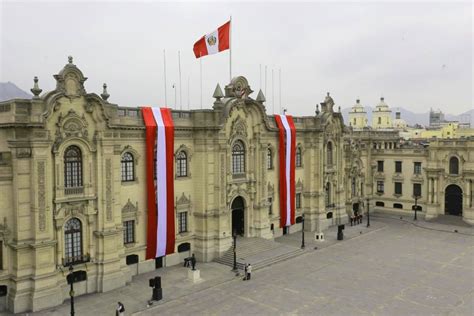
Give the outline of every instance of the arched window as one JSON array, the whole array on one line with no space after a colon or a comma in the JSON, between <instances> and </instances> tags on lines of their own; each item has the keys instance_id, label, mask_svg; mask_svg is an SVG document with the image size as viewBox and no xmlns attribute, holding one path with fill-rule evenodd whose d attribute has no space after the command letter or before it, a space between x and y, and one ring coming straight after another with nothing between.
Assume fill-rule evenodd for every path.
<instances>
[{"instance_id":1,"label":"arched window","mask_svg":"<svg viewBox=\"0 0 474 316\"><path fill-rule=\"evenodd\" d=\"M327 145L327 165L330 166L333 164L333 151L332 142L328 142Z\"/></svg>"},{"instance_id":2,"label":"arched window","mask_svg":"<svg viewBox=\"0 0 474 316\"><path fill-rule=\"evenodd\" d=\"M326 207L332 206L331 205L331 185L328 181L326 184L325 191L326 189Z\"/></svg>"},{"instance_id":3,"label":"arched window","mask_svg":"<svg viewBox=\"0 0 474 316\"><path fill-rule=\"evenodd\" d=\"M302 156L301 147L297 147L296 150L296 159L295 163L296 167L302 167Z\"/></svg>"},{"instance_id":4,"label":"arched window","mask_svg":"<svg viewBox=\"0 0 474 316\"><path fill-rule=\"evenodd\" d=\"M378 123L380 126L381 122L381 117L378 117Z\"/></svg>"},{"instance_id":5,"label":"arched window","mask_svg":"<svg viewBox=\"0 0 474 316\"><path fill-rule=\"evenodd\" d=\"M128 152L126 152L122 157L121 162L122 182L133 181L135 180L134 173L134 158L132 154Z\"/></svg>"},{"instance_id":6,"label":"arched window","mask_svg":"<svg viewBox=\"0 0 474 316\"><path fill-rule=\"evenodd\" d=\"M268 170L273 169L273 162L272 151L269 147L267 150L267 168Z\"/></svg>"},{"instance_id":7,"label":"arched window","mask_svg":"<svg viewBox=\"0 0 474 316\"><path fill-rule=\"evenodd\" d=\"M65 253L65 265L66 265L83 261L82 250L82 226L80 220L76 218L71 218L64 226Z\"/></svg>"},{"instance_id":8,"label":"arched window","mask_svg":"<svg viewBox=\"0 0 474 316\"><path fill-rule=\"evenodd\" d=\"M64 162L65 186L67 188L75 188L83 186L82 171L82 154L80 148L76 146L72 145L67 148L64 155Z\"/></svg>"},{"instance_id":9,"label":"arched window","mask_svg":"<svg viewBox=\"0 0 474 316\"><path fill-rule=\"evenodd\" d=\"M239 140L237 140L234 144L232 148L232 173L235 174L240 174L245 173L245 148L243 143Z\"/></svg>"},{"instance_id":10,"label":"arched window","mask_svg":"<svg viewBox=\"0 0 474 316\"><path fill-rule=\"evenodd\" d=\"M451 157L449 163L449 173L452 174L458 174L459 172L459 161L457 157Z\"/></svg>"},{"instance_id":11,"label":"arched window","mask_svg":"<svg viewBox=\"0 0 474 316\"><path fill-rule=\"evenodd\" d=\"M187 177L187 155L185 151L180 151L177 155L177 169L176 167L177 173L177 177Z\"/></svg>"}]
</instances>

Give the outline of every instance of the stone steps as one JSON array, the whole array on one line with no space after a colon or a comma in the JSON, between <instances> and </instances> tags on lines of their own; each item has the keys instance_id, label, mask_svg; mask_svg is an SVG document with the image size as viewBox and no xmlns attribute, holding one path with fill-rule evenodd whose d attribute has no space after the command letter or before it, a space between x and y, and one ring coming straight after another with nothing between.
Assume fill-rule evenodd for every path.
<instances>
[{"instance_id":1,"label":"stone steps","mask_svg":"<svg viewBox=\"0 0 474 316\"><path fill-rule=\"evenodd\" d=\"M299 248L275 242L274 241L261 238L237 238L237 266L239 269L243 269L245 263L251 263L254 270L255 270L295 257L305 252ZM215 261L233 268L233 247L232 247L219 258L215 259Z\"/></svg>"}]
</instances>

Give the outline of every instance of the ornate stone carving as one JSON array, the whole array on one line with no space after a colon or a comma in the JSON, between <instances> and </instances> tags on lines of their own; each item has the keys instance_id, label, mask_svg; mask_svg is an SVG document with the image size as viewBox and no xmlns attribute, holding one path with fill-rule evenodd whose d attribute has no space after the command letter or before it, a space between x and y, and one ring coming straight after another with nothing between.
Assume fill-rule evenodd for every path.
<instances>
[{"instance_id":1,"label":"ornate stone carving","mask_svg":"<svg viewBox=\"0 0 474 316\"><path fill-rule=\"evenodd\" d=\"M38 195L38 212L39 212L38 216L39 230L44 231L46 227L46 203L45 180L45 169L46 161L38 161L37 163Z\"/></svg>"},{"instance_id":2,"label":"ornate stone carving","mask_svg":"<svg viewBox=\"0 0 474 316\"><path fill-rule=\"evenodd\" d=\"M86 206L85 202L69 202L65 203L62 203L59 208L58 206L55 216L59 215L62 211L64 213L63 216L65 217L72 216L76 216L79 214L85 214Z\"/></svg>"},{"instance_id":3,"label":"ornate stone carving","mask_svg":"<svg viewBox=\"0 0 474 316\"><path fill-rule=\"evenodd\" d=\"M30 158L31 156L31 148L27 147L23 147L21 148L17 148L16 151L16 157L19 158Z\"/></svg>"},{"instance_id":4,"label":"ornate stone carving","mask_svg":"<svg viewBox=\"0 0 474 316\"><path fill-rule=\"evenodd\" d=\"M122 211L122 215L126 214L135 213L138 211L138 203L137 201L135 205L129 200L131 199L128 199L128 202L123 206Z\"/></svg>"},{"instance_id":5,"label":"ornate stone carving","mask_svg":"<svg viewBox=\"0 0 474 316\"><path fill-rule=\"evenodd\" d=\"M106 202L106 217L108 221L112 220L112 163L110 158L107 158L105 164L105 168L106 188L105 192Z\"/></svg>"},{"instance_id":6,"label":"ornate stone carving","mask_svg":"<svg viewBox=\"0 0 474 316\"><path fill-rule=\"evenodd\" d=\"M296 188L296 191L301 192L303 191L303 184L301 180L302 179L298 179L298 183L297 181L295 188Z\"/></svg>"},{"instance_id":7,"label":"ornate stone carving","mask_svg":"<svg viewBox=\"0 0 474 316\"><path fill-rule=\"evenodd\" d=\"M233 97L243 99L247 99L249 95L253 92L250 87L246 78L242 76L239 76L232 79L230 84L225 87L225 96L228 97Z\"/></svg>"},{"instance_id":8,"label":"ornate stone carving","mask_svg":"<svg viewBox=\"0 0 474 316\"><path fill-rule=\"evenodd\" d=\"M220 159L220 174L221 172L220 178L221 188L220 186L221 196L221 200L224 201L225 199L225 189L224 191L225 185L226 172L225 169L225 155L222 153L221 152Z\"/></svg>"},{"instance_id":9,"label":"ornate stone carving","mask_svg":"<svg viewBox=\"0 0 474 316\"><path fill-rule=\"evenodd\" d=\"M247 125L245 121L239 116L232 122L231 131L231 135L230 139L232 140L237 136L241 137L242 138L247 138Z\"/></svg>"},{"instance_id":10,"label":"ornate stone carving","mask_svg":"<svg viewBox=\"0 0 474 316\"><path fill-rule=\"evenodd\" d=\"M268 181L267 190L269 196L274 196L274 185L269 182Z\"/></svg>"},{"instance_id":11,"label":"ornate stone carving","mask_svg":"<svg viewBox=\"0 0 474 316\"><path fill-rule=\"evenodd\" d=\"M179 199L177 199L176 206L186 206L190 205L190 196L189 198L185 196L184 191Z\"/></svg>"},{"instance_id":12,"label":"ornate stone carving","mask_svg":"<svg viewBox=\"0 0 474 316\"><path fill-rule=\"evenodd\" d=\"M61 113L58 117L58 120L56 124L57 128L55 134L55 141L53 147L56 151L58 149L59 145L67 139L71 137L78 137L88 141L88 124L84 116L80 116L72 109L63 117Z\"/></svg>"}]
</instances>

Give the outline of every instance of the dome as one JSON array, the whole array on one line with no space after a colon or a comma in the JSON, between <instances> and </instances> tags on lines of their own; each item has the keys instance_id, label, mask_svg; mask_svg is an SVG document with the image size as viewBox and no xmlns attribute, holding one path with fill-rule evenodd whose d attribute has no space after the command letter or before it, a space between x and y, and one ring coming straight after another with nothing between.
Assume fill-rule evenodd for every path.
<instances>
[{"instance_id":1,"label":"dome","mask_svg":"<svg viewBox=\"0 0 474 316\"><path fill-rule=\"evenodd\" d=\"M363 105L361 104L359 99L357 99L356 102L355 106L354 104L351 110L351 113L366 113Z\"/></svg>"},{"instance_id":2,"label":"dome","mask_svg":"<svg viewBox=\"0 0 474 316\"><path fill-rule=\"evenodd\" d=\"M376 112L391 112L388 105L385 103L384 98L385 97L381 97L380 99L380 103L376 106Z\"/></svg>"}]
</instances>

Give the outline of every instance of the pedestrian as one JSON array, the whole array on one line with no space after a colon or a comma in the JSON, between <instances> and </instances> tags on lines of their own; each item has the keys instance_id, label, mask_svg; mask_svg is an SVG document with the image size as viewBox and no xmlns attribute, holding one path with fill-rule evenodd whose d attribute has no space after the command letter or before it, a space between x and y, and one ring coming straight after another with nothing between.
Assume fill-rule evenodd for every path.
<instances>
[{"instance_id":1,"label":"pedestrian","mask_svg":"<svg viewBox=\"0 0 474 316\"><path fill-rule=\"evenodd\" d=\"M194 272L196 264L196 259L194 253L193 253L191 259L190 259L191 261L192 269Z\"/></svg>"},{"instance_id":2,"label":"pedestrian","mask_svg":"<svg viewBox=\"0 0 474 316\"><path fill-rule=\"evenodd\" d=\"M247 276L247 280L250 280L251 279L251 275L252 267L250 263L247 265L247 270L246 274Z\"/></svg>"},{"instance_id":3,"label":"pedestrian","mask_svg":"<svg viewBox=\"0 0 474 316\"><path fill-rule=\"evenodd\" d=\"M124 315L125 310L124 305L120 302L118 302L117 305L116 312L116 316L124 316L125 314Z\"/></svg>"},{"instance_id":4,"label":"pedestrian","mask_svg":"<svg viewBox=\"0 0 474 316\"><path fill-rule=\"evenodd\" d=\"M245 262L244 267L244 278L243 279L244 281L247 280L247 265Z\"/></svg>"}]
</instances>

